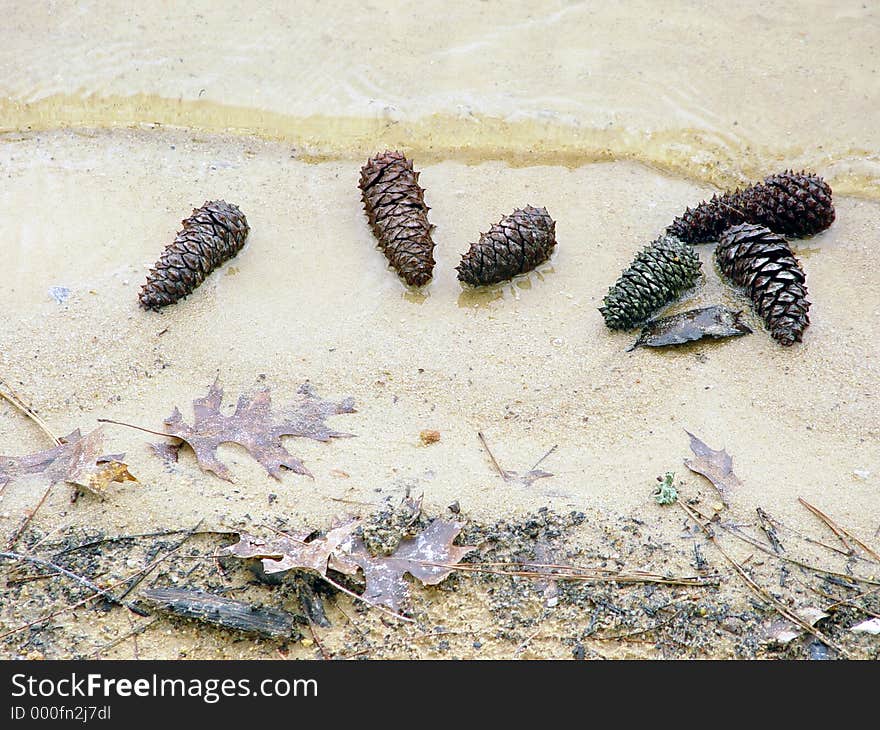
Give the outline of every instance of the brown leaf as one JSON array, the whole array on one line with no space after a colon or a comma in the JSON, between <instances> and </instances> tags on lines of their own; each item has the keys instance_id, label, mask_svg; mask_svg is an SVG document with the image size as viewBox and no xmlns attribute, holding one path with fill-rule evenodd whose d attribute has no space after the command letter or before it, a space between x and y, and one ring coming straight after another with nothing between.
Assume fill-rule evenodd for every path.
<instances>
[{"instance_id":1,"label":"brown leaf","mask_svg":"<svg viewBox=\"0 0 880 730\"><path fill-rule=\"evenodd\" d=\"M453 571L455 566L473 547L452 545L464 524L435 519L420 534L403 539L390 556L372 556L360 535L353 534L360 521L353 519L329 531L326 536L308 542L286 536L266 540L242 533L239 543L223 549L222 554L243 558L260 558L267 574L296 569L312 570L326 577L328 568L352 577L363 571L366 587L361 597L370 604L382 605L397 611L409 601L409 588L404 576L408 573L426 585L437 585Z\"/></svg>"},{"instance_id":2,"label":"brown leaf","mask_svg":"<svg viewBox=\"0 0 880 730\"><path fill-rule=\"evenodd\" d=\"M688 469L705 477L716 487L725 505L729 505L729 498L734 490L741 486L741 481L732 471L732 457L724 450L713 450L697 437L686 431L690 438L690 448L697 458L693 459L687 459L683 462Z\"/></svg>"},{"instance_id":3,"label":"brown leaf","mask_svg":"<svg viewBox=\"0 0 880 730\"><path fill-rule=\"evenodd\" d=\"M282 572L294 569L312 570L325 577L330 558L343 542L350 538L352 531L358 526L358 520L351 520L330 530L325 537L317 538L309 542L294 536L281 535L271 540L265 540L246 533L241 533L239 542L224 549L223 554L244 558L256 558L261 559L266 574Z\"/></svg>"},{"instance_id":4,"label":"brown leaf","mask_svg":"<svg viewBox=\"0 0 880 730\"><path fill-rule=\"evenodd\" d=\"M187 425L177 407L165 422L168 435L185 441L194 451L200 467L228 481L232 481L230 471L217 457L216 450L223 443L236 443L244 447L275 479L281 479L281 466L302 475L313 476L300 460L292 456L284 447L281 440L283 436L305 437L320 441L352 436L328 428L324 422L328 416L355 412L351 397L339 403L320 400L308 385L303 385L299 391L302 397L299 402L278 413L276 424L271 409L271 397L268 389L262 390L252 397L241 396L234 413L229 417L219 413L224 392L216 380L210 387L207 397L193 400L194 416L193 426Z\"/></svg>"},{"instance_id":5,"label":"brown leaf","mask_svg":"<svg viewBox=\"0 0 880 730\"><path fill-rule=\"evenodd\" d=\"M629 351L641 346L657 347L672 346L707 338L718 339L752 333L748 326L740 321L741 311L734 311L720 305L691 310L668 317L653 320L645 324L638 338L628 350Z\"/></svg>"},{"instance_id":6,"label":"brown leaf","mask_svg":"<svg viewBox=\"0 0 880 730\"><path fill-rule=\"evenodd\" d=\"M122 461L124 454L118 454L102 456L103 430L99 427L83 437L78 429L62 439L62 443L50 449L20 457L0 456L0 487L20 476L40 474L52 484L62 481L68 482L81 490L86 490L101 496L111 482L137 481Z\"/></svg>"},{"instance_id":7,"label":"brown leaf","mask_svg":"<svg viewBox=\"0 0 880 730\"><path fill-rule=\"evenodd\" d=\"M456 546L452 544L463 527L463 523L434 519L422 532L413 537L403 539L392 555L375 557L369 553L361 538L355 536L352 540L349 552L351 561L359 565L364 572L366 587L362 597L370 603L384 605L397 612L409 603L409 588L404 576L408 573L426 585L437 585L452 573L455 565L468 553L475 548L471 546Z\"/></svg>"}]
</instances>

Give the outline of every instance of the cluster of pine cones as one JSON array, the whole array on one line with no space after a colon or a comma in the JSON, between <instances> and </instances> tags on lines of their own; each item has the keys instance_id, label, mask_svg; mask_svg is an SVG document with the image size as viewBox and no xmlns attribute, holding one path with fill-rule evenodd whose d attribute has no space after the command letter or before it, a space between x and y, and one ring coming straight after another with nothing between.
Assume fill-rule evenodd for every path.
<instances>
[{"instance_id":1,"label":"cluster of pine cones","mask_svg":"<svg viewBox=\"0 0 880 730\"><path fill-rule=\"evenodd\" d=\"M722 274L746 292L773 338L785 346L801 341L804 331L809 324L807 292L804 272L784 236L799 237L812 235L829 227L835 218L831 189L821 177L804 172L784 171L743 189L714 196L675 219L662 235L640 253L610 289L600 310L608 327L614 329L630 329L645 322L656 311L697 284L702 263L691 245L717 240L715 260Z\"/></svg>"},{"instance_id":2,"label":"cluster of pine cones","mask_svg":"<svg viewBox=\"0 0 880 730\"><path fill-rule=\"evenodd\" d=\"M410 286L421 287L431 280L434 267L432 229L427 217L429 208L424 201L424 190L418 183L419 174L402 153L386 151L370 159L361 170L359 185L366 214L380 248L400 277ZM189 295L215 269L240 251L249 232L247 220L237 206L220 200L207 202L182 221L183 227L151 270L139 296L142 307L156 311ZM528 205L504 217L472 244L457 268L459 280L474 287L498 283L533 269L548 259L556 246L555 222L545 209Z\"/></svg>"},{"instance_id":3,"label":"cluster of pine cones","mask_svg":"<svg viewBox=\"0 0 880 730\"><path fill-rule=\"evenodd\" d=\"M378 244L391 266L406 283L412 286L423 286L431 279L434 266L432 228L427 217L428 207L424 201L424 189L418 184L419 172L414 171L412 162L399 152L386 151L368 160L361 170L360 187L365 212ZM528 205L503 218L479 238L462 257L457 269L459 280L474 287L502 282L533 269L548 259L556 245L555 222L545 209Z\"/></svg>"},{"instance_id":4,"label":"cluster of pine cones","mask_svg":"<svg viewBox=\"0 0 880 730\"><path fill-rule=\"evenodd\" d=\"M814 234L830 226L835 217L831 189L823 179L810 173L786 171L739 190L712 197L675 219L663 234L640 252L607 293L600 309L610 329L629 329L643 323L658 310L698 283L702 263L691 245L716 240L715 259L722 274L746 291L774 339L787 346L801 340L809 321L805 274L784 236L800 237ZM372 158L362 167L359 185L367 217L380 248L400 277L410 286L423 286L431 279L435 262L427 205L411 161L398 152L386 151ZM219 199L195 209L149 274L138 298L145 309L158 310L187 296L216 268L242 250L250 228L240 208ZM556 246L555 222L545 209L528 206L502 218L468 248L457 268L459 281L474 286L498 283L531 270L548 259Z\"/></svg>"}]
</instances>

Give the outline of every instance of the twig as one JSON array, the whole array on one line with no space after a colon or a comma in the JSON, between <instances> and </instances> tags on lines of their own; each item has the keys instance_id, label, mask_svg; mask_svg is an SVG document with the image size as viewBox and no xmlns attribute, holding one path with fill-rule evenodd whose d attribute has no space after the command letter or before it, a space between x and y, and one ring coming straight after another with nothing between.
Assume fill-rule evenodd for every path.
<instances>
[{"instance_id":1,"label":"twig","mask_svg":"<svg viewBox=\"0 0 880 730\"><path fill-rule=\"evenodd\" d=\"M788 526L781 521L767 514L767 519L775 526L780 527L790 532L801 539L809 543L814 544L842 555L850 555L846 551L839 548L816 539L799 531L794 528Z\"/></svg>"},{"instance_id":2,"label":"twig","mask_svg":"<svg viewBox=\"0 0 880 730\"><path fill-rule=\"evenodd\" d=\"M722 548L713 531L708 528L698 519L699 515L683 501L679 500L677 504L700 526L707 538L718 550L745 582L757 595L770 604L783 616L814 636L828 646L834 649L844 658L849 658L846 651L825 635L821 631L802 619L758 585L732 557Z\"/></svg>"},{"instance_id":3,"label":"twig","mask_svg":"<svg viewBox=\"0 0 880 730\"><path fill-rule=\"evenodd\" d=\"M500 466L489 447L484 435L481 431L478 431L478 436L482 444L489 456L494 466L504 481L509 481L510 477L508 473Z\"/></svg>"},{"instance_id":4,"label":"twig","mask_svg":"<svg viewBox=\"0 0 880 730\"><path fill-rule=\"evenodd\" d=\"M56 446L61 445L61 440L51 431L47 425L32 409L25 405L20 397L6 381L0 378L0 383L9 390L9 394L0 391L0 396L6 400L25 415L36 423L39 428L53 441Z\"/></svg>"},{"instance_id":5,"label":"twig","mask_svg":"<svg viewBox=\"0 0 880 730\"><path fill-rule=\"evenodd\" d=\"M325 649L317 633L314 623L306 611L305 613L311 634L316 645L319 649L324 660L329 660L332 658Z\"/></svg>"},{"instance_id":6,"label":"twig","mask_svg":"<svg viewBox=\"0 0 880 730\"><path fill-rule=\"evenodd\" d=\"M664 621L659 622L650 627L635 631L628 632L623 634L619 634L607 636L593 635L588 638L605 641L620 640L626 640L632 637L645 634L650 633L666 626L674 621L683 611L679 610L669 618Z\"/></svg>"},{"instance_id":7,"label":"twig","mask_svg":"<svg viewBox=\"0 0 880 730\"><path fill-rule=\"evenodd\" d=\"M125 607L141 616L146 616L150 614L138 607L115 596L86 578L75 573L63 567L44 559L13 552L0 552L0 558L14 561L27 562L41 567L50 569L75 581L114 604Z\"/></svg>"},{"instance_id":8,"label":"twig","mask_svg":"<svg viewBox=\"0 0 880 730\"><path fill-rule=\"evenodd\" d=\"M728 528L723 525L719 525L720 529L748 543L764 553L784 562L831 577L854 580L871 585L880 585L880 581L874 579L851 575L833 571L823 568L817 567L796 559L774 553L767 547L750 536L742 532L737 528ZM859 556L853 556L855 559Z\"/></svg>"},{"instance_id":9,"label":"twig","mask_svg":"<svg viewBox=\"0 0 880 730\"><path fill-rule=\"evenodd\" d=\"M514 657L518 656L534 638L538 636L538 635L544 627L541 623L536 630L530 635L523 640L518 646L514 652Z\"/></svg>"},{"instance_id":10,"label":"twig","mask_svg":"<svg viewBox=\"0 0 880 730\"><path fill-rule=\"evenodd\" d=\"M534 471L535 469L553 453L555 452L558 447L558 444L550 448L533 466L530 470L530 472Z\"/></svg>"},{"instance_id":11,"label":"twig","mask_svg":"<svg viewBox=\"0 0 880 730\"><path fill-rule=\"evenodd\" d=\"M475 572L496 575L545 579L626 583L651 583L699 587L708 586L718 586L719 580L702 577L684 577L678 578L658 575L642 571L621 572L602 569L586 569L569 566L558 566L533 563L468 563L448 564L429 561L411 560L411 562L432 567L436 567L465 572ZM485 567L484 566L510 566L527 565L544 568L544 570L501 570ZM554 570L571 572L548 572L548 568Z\"/></svg>"},{"instance_id":12,"label":"twig","mask_svg":"<svg viewBox=\"0 0 880 730\"><path fill-rule=\"evenodd\" d=\"M174 438L178 440L182 440L170 434L159 432L154 430L132 424L105 418L98 418L96 422L103 423L108 423L118 425L135 429L156 435L168 438Z\"/></svg>"},{"instance_id":13,"label":"twig","mask_svg":"<svg viewBox=\"0 0 880 730\"><path fill-rule=\"evenodd\" d=\"M361 601L367 605L372 607L392 617L408 623L415 623L414 619L402 615L373 602L354 592L346 588L325 575L319 574L321 578L336 589L357 600Z\"/></svg>"},{"instance_id":14,"label":"twig","mask_svg":"<svg viewBox=\"0 0 880 730\"><path fill-rule=\"evenodd\" d=\"M854 549L848 543L844 534L836 525L832 520L818 509L807 502L802 498L798 496L798 501L810 511L821 519L838 538L843 544L847 551L847 554L851 555L855 553Z\"/></svg>"},{"instance_id":15,"label":"twig","mask_svg":"<svg viewBox=\"0 0 880 730\"><path fill-rule=\"evenodd\" d=\"M30 510L14 533L8 541L6 546L7 550L12 550L29 524L30 524L37 511L41 508L54 484L50 482L36 506Z\"/></svg>"},{"instance_id":16,"label":"twig","mask_svg":"<svg viewBox=\"0 0 880 730\"><path fill-rule=\"evenodd\" d=\"M161 617L156 616L150 620L143 622L125 634L117 638L98 648L95 652L96 657L102 653L107 651L122 643L129 638L135 637L143 632L151 626L161 620ZM137 654L137 645L135 640L135 654ZM135 656L136 660L139 657Z\"/></svg>"},{"instance_id":17,"label":"twig","mask_svg":"<svg viewBox=\"0 0 880 730\"><path fill-rule=\"evenodd\" d=\"M144 572L135 580L121 593L119 597L123 598L129 594L146 576L154 568L150 568ZM179 549L198 529L204 520L200 519L196 525L190 530L186 534L171 550L173 552Z\"/></svg>"},{"instance_id":18,"label":"twig","mask_svg":"<svg viewBox=\"0 0 880 730\"><path fill-rule=\"evenodd\" d=\"M867 553L875 560L880 562L880 554L879 554L846 529L833 522L829 517L807 502L802 498L798 498L800 503L819 516L849 548L843 536L848 537Z\"/></svg>"},{"instance_id":19,"label":"twig","mask_svg":"<svg viewBox=\"0 0 880 730\"><path fill-rule=\"evenodd\" d=\"M335 597L330 597L336 607L345 618L352 626L362 637L366 637L368 634L368 632L360 628L356 623L341 606Z\"/></svg>"},{"instance_id":20,"label":"twig","mask_svg":"<svg viewBox=\"0 0 880 730\"><path fill-rule=\"evenodd\" d=\"M192 529L176 529L174 530L165 530L148 533L125 535L121 535L98 539L62 550L54 555L57 557L82 550L110 543L123 542L138 539L173 536L186 533L189 536L208 534L217 534L221 535L238 534L236 531L216 530L202 530L193 532Z\"/></svg>"}]
</instances>

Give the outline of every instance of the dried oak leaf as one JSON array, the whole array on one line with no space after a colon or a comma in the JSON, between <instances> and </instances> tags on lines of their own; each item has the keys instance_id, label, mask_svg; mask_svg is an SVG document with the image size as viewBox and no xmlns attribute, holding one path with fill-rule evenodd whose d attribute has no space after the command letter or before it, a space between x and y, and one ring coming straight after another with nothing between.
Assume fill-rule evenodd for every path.
<instances>
[{"instance_id":1,"label":"dried oak leaf","mask_svg":"<svg viewBox=\"0 0 880 730\"><path fill-rule=\"evenodd\" d=\"M220 413L223 391L216 380L210 387L208 395L193 401L194 418L192 427L186 423L177 407L165 422L165 429L168 435L184 441L193 449L200 467L228 481L233 481L230 472L217 456L217 448L223 443L236 443L242 446L276 479L281 479L281 467L312 477L311 473L300 460L291 455L282 444L282 436L305 437L320 441L353 436L328 428L324 421L328 416L355 412L352 397L339 402L325 401L316 396L308 383L301 386L298 392L302 397L298 403L272 414L270 390L264 388L254 396L240 396L235 412L229 417Z\"/></svg>"},{"instance_id":2,"label":"dried oak leaf","mask_svg":"<svg viewBox=\"0 0 880 730\"><path fill-rule=\"evenodd\" d=\"M725 505L729 505L729 498L734 490L741 486L741 481L734 473L732 467L732 457L724 450L713 450L697 437L687 431L690 441L690 448L697 458L684 460L685 466L692 471L706 477L717 489Z\"/></svg>"},{"instance_id":3,"label":"dried oak leaf","mask_svg":"<svg viewBox=\"0 0 880 730\"><path fill-rule=\"evenodd\" d=\"M222 554L245 559L251 558L260 559L266 574L278 573L294 569L312 570L323 576L327 573L328 563L335 551L340 550L340 545L350 539L352 531L358 526L358 520L350 520L330 530L327 535L307 542L304 535L301 540L296 536L280 535L268 541L246 533L239 534L239 542L223 549Z\"/></svg>"},{"instance_id":4,"label":"dried oak leaf","mask_svg":"<svg viewBox=\"0 0 880 730\"><path fill-rule=\"evenodd\" d=\"M463 557L476 548L472 546L457 546L453 543L464 525L458 522L439 519L433 520L422 532L412 537L404 538L390 556L373 556L359 536L353 535L349 544L341 546L349 549L342 556L348 559L343 562L334 555L329 564L334 570L353 576L352 563L363 570L366 586L361 597L369 603L383 605L397 612L409 604L409 588L404 576L408 573L426 585L437 585L450 575Z\"/></svg>"},{"instance_id":5,"label":"dried oak leaf","mask_svg":"<svg viewBox=\"0 0 880 730\"><path fill-rule=\"evenodd\" d=\"M48 479L51 484L63 481L72 484L80 491L88 491L101 497L111 482L137 481L122 461L124 454L102 455L103 431L100 427L83 436L78 429L62 439L60 444L50 449L23 456L0 456L0 488L17 477L38 474Z\"/></svg>"},{"instance_id":6,"label":"dried oak leaf","mask_svg":"<svg viewBox=\"0 0 880 730\"><path fill-rule=\"evenodd\" d=\"M354 532L360 521L351 520L330 530L327 535L308 542L287 536L280 536L267 541L242 532L239 542L224 549L222 554L243 558L260 558L267 574L296 569L312 570L326 577L328 568L352 577L363 571L366 587L361 596L367 603L385 606L397 612L409 602L409 588L404 576L408 573L426 585L436 585L453 572L455 566L473 547L452 545L464 524L435 519L420 534L403 539L390 556L372 556L362 538Z\"/></svg>"}]
</instances>

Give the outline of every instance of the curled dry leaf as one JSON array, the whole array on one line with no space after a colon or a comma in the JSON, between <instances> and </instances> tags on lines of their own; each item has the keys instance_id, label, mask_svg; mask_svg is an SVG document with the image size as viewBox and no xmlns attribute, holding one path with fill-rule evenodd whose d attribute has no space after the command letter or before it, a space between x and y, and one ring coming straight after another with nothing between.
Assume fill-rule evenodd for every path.
<instances>
[{"instance_id":1,"label":"curled dry leaf","mask_svg":"<svg viewBox=\"0 0 880 730\"><path fill-rule=\"evenodd\" d=\"M690 448L697 458L684 460L685 466L692 471L706 477L717 489L725 505L729 505L729 499L733 491L743 484L732 470L732 457L724 450L716 450L712 449L691 433L686 431L690 439Z\"/></svg>"},{"instance_id":2,"label":"curled dry leaf","mask_svg":"<svg viewBox=\"0 0 880 730\"><path fill-rule=\"evenodd\" d=\"M60 444L50 449L19 457L9 456L0 456L0 487L16 478L28 475L41 475L52 484L62 481L72 484L80 491L88 491L101 497L111 482L137 481L123 461L124 454L103 455L103 431L100 427L83 436L78 429L62 439Z\"/></svg>"},{"instance_id":3,"label":"curled dry leaf","mask_svg":"<svg viewBox=\"0 0 880 730\"><path fill-rule=\"evenodd\" d=\"M426 585L436 585L450 575L463 557L474 548L470 546L457 546L453 543L463 527L462 523L434 519L420 534L403 539L391 555L375 556L370 553L360 535L354 534L359 521L352 520L330 530L327 535L307 542L284 536L266 540L242 533L238 543L224 549L223 554L243 558L260 558L266 574L295 569L311 570L326 577L328 568L352 577L363 571L366 586L361 598L371 604L385 606L397 612L409 603L409 588L404 576L410 574Z\"/></svg>"},{"instance_id":4,"label":"curled dry leaf","mask_svg":"<svg viewBox=\"0 0 880 730\"><path fill-rule=\"evenodd\" d=\"M718 339L752 333L752 329L739 320L743 311L734 311L720 305L691 310L668 317L652 320L644 326L638 338L628 350L629 351L641 346L654 347L672 346L707 338Z\"/></svg>"},{"instance_id":5,"label":"curled dry leaf","mask_svg":"<svg viewBox=\"0 0 880 730\"><path fill-rule=\"evenodd\" d=\"M208 395L193 401L194 415L193 426L185 423L179 409L175 408L171 416L165 422L165 429L168 435L184 441L193 449L200 467L228 481L233 481L230 472L217 456L217 448L223 443L236 443L242 446L276 479L281 479L281 467L311 477L310 471L282 445L282 436L296 436L322 441L353 435L330 429L325 423L326 418L333 415L355 412L353 398L347 398L340 402L325 401L316 396L310 386L304 385L299 389L300 401L273 415L269 389L260 390L254 397L240 396L234 413L228 417L220 412L224 392L216 380L209 388Z\"/></svg>"}]
</instances>

